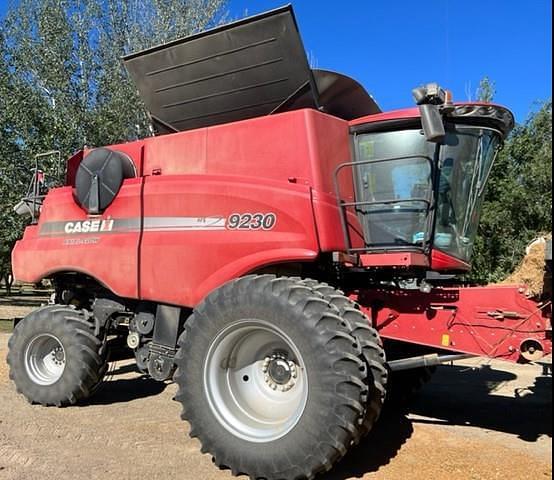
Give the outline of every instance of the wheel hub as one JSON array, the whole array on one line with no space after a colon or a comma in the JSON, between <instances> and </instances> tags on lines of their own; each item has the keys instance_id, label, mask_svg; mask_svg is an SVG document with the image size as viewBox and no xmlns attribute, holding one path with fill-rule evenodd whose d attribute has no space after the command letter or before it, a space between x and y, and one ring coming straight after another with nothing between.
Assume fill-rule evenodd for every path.
<instances>
[{"instance_id":1,"label":"wheel hub","mask_svg":"<svg viewBox=\"0 0 554 480\"><path fill-rule=\"evenodd\" d=\"M283 392L289 392L294 386L298 377L298 372L297 365L292 361L288 360L286 355L282 353L276 353L265 358L263 364L262 370L264 374L264 379L268 386L274 390L279 390Z\"/></svg>"},{"instance_id":2,"label":"wheel hub","mask_svg":"<svg viewBox=\"0 0 554 480\"><path fill-rule=\"evenodd\" d=\"M31 381L38 385L47 386L52 385L58 381L62 377L66 364L64 348L59 339L53 335L48 333L45 333L36 335L29 343L25 351L24 358L25 369Z\"/></svg>"},{"instance_id":3,"label":"wheel hub","mask_svg":"<svg viewBox=\"0 0 554 480\"><path fill-rule=\"evenodd\" d=\"M228 326L216 336L209 348L205 363L204 384L210 408L222 426L239 438L256 443L265 443L281 438L294 428L301 418L307 403L308 395L308 382L305 366L298 348L284 332L271 323L257 319L242 319Z\"/></svg>"},{"instance_id":4,"label":"wheel hub","mask_svg":"<svg viewBox=\"0 0 554 480\"><path fill-rule=\"evenodd\" d=\"M63 349L61 346L57 346L51 353L52 357L54 361L57 365L62 365L65 359L65 357Z\"/></svg>"}]
</instances>

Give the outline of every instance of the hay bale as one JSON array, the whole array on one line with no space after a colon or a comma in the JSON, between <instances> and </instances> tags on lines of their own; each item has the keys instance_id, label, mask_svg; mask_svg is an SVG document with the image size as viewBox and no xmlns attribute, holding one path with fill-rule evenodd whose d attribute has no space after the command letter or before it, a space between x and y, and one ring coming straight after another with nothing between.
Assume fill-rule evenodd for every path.
<instances>
[{"instance_id":1,"label":"hay bale","mask_svg":"<svg viewBox=\"0 0 554 480\"><path fill-rule=\"evenodd\" d=\"M547 239L552 239L551 235L548 237L542 237L533 242L527 247L525 256L520 264L514 272L505 280L500 284L523 284L527 286L530 294L534 296L540 295L544 291L545 273L545 256Z\"/></svg>"}]
</instances>

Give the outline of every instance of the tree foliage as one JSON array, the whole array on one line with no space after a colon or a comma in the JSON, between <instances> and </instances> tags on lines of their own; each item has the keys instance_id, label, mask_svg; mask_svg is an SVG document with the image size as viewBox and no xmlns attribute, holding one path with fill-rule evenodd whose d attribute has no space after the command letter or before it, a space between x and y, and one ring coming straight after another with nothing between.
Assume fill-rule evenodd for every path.
<instances>
[{"instance_id":1,"label":"tree foliage","mask_svg":"<svg viewBox=\"0 0 554 480\"><path fill-rule=\"evenodd\" d=\"M521 260L525 252L525 247L536 237L552 231L552 102L548 101L541 105L538 111L532 114L525 124L517 126L507 141L497 160L490 179L483 211L475 253L473 279L483 283L499 281L507 277Z\"/></svg>"},{"instance_id":2,"label":"tree foliage","mask_svg":"<svg viewBox=\"0 0 554 480\"><path fill-rule=\"evenodd\" d=\"M151 134L149 118L122 64L121 56L203 30L224 20L226 0L25 0L17 0L0 24L0 269L8 267L11 244L21 234L22 220L13 213L13 207L24 195L31 178L34 155L50 150L59 150L65 159L84 146L98 146L131 140ZM57 169L53 158L43 166L51 173Z\"/></svg>"},{"instance_id":3,"label":"tree foliage","mask_svg":"<svg viewBox=\"0 0 554 480\"><path fill-rule=\"evenodd\" d=\"M477 90L477 97L478 101L491 103L493 101L496 94L496 85L489 77L485 76L480 82L479 86Z\"/></svg>"}]
</instances>

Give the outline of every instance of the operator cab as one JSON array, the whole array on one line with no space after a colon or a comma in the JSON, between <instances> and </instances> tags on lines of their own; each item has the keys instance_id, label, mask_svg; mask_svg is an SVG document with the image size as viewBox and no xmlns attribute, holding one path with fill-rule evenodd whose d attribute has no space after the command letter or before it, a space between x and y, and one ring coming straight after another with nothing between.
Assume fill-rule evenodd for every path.
<instances>
[{"instance_id":1,"label":"operator cab","mask_svg":"<svg viewBox=\"0 0 554 480\"><path fill-rule=\"evenodd\" d=\"M430 259L429 266L435 270L443 269L465 271L469 269L487 182L496 156L505 138L515 124L512 114L503 107L486 104L451 105L441 111L437 105L437 112L442 117L443 131L431 140L429 133L433 128L422 115L421 109L416 108L372 116L352 122L354 162L347 165L352 166L357 200L344 206L343 213L355 212L363 230L363 244L354 248L350 239L351 253L382 254L397 252L412 252L422 254ZM433 261L439 255L442 260L440 268L434 268Z\"/></svg>"}]
</instances>

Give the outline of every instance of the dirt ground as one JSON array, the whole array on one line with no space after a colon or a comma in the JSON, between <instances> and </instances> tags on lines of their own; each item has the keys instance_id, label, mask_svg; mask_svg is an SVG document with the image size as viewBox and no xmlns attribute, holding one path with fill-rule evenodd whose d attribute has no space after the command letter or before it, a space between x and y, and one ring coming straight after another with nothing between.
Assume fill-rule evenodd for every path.
<instances>
[{"instance_id":1,"label":"dirt ground","mask_svg":"<svg viewBox=\"0 0 554 480\"><path fill-rule=\"evenodd\" d=\"M473 369L480 362L472 360L464 363L441 368L407 413L390 411L384 415L370 437L322 480L372 479L401 480L434 480L546 479L552 477L552 380L537 366L516 366L494 362L489 366ZM171 399L177 389L172 383L162 384L143 378L124 362L113 365L113 373L99 393L86 405L64 409L46 408L30 405L16 393L7 376L5 361L8 335L0 333L0 480L55 480L135 479L230 480L232 474L215 469L209 456L200 454L198 442L188 438L188 425L179 420L180 406Z\"/></svg>"}]
</instances>

